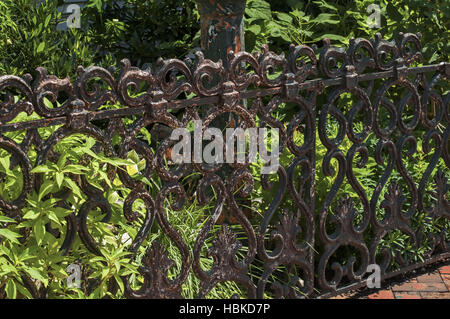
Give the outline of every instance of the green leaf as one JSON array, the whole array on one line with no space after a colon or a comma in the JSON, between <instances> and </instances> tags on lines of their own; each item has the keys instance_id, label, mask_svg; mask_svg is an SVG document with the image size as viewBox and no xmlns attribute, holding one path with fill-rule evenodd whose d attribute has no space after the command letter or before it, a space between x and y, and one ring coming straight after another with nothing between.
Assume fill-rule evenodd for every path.
<instances>
[{"instance_id":1,"label":"green leaf","mask_svg":"<svg viewBox=\"0 0 450 319\"><path fill-rule=\"evenodd\" d=\"M105 258L101 256L97 256L92 258L89 260L90 263L103 262L105 261Z\"/></svg>"},{"instance_id":2,"label":"green leaf","mask_svg":"<svg viewBox=\"0 0 450 319\"><path fill-rule=\"evenodd\" d=\"M38 166L31 170L31 173L44 173L52 171L48 166L44 165L39 165L41 166Z\"/></svg>"},{"instance_id":3,"label":"green leaf","mask_svg":"<svg viewBox=\"0 0 450 319\"><path fill-rule=\"evenodd\" d=\"M30 255L30 250L31 249L27 248L26 249L22 251L20 255L19 254L18 259L21 263L22 262L32 259L36 258L36 256L32 255Z\"/></svg>"},{"instance_id":4,"label":"green leaf","mask_svg":"<svg viewBox=\"0 0 450 319\"><path fill-rule=\"evenodd\" d=\"M62 170L62 169L64 166L66 162L67 156L68 155L65 154L61 155L57 162L57 167L60 169L58 170Z\"/></svg>"},{"instance_id":5,"label":"green leaf","mask_svg":"<svg viewBox=\"0 0 450 319\"><path fill-rule=\"evenodd\" d=\"M114 277L118 285L121 292L123 293L124 291L124 285L122 280L119 276L118 274L114 274Z\"/></svg>"},{"instance_id":6,"label":"green leaf","mask_svg":"<svg viewBox=\"0 0 450 319\"><path fill-rule=\"evenodd\" d=\"M58 217L55 213L54 211L49 211L47 216L48 216L49 219L57 224L57 225L61 225L61 223Z\"/></svg>"},{"instance_id":7,"label":"green leaf","mask_svg":"<svg viewBox=\"0 0 450 319\"><path fill-rule=\"evenodd\" d=\"M109 274L109 269L107 268L105 268L101 270L101 278L102 280L106 278L107 278L107 277Z\"/></svg>"},{"instance_id":8,"label":"green leaf","mask_svg":"<svg viewBox=\"0 0 450 319\"><path fill-rule=\"evenodd\" d=\"M436 62L439 58L439 54L437 52L433 52L432 56L431 57L428 62L428 63L432 63Z\"/></svg>"},{"instance_id":9,"label":"green leaf","mask_svg":"<svg viewBox=\"0 0 450 319\"><path fill-rule=\"evenodd\" d=\"M270 5L268 2L261 0L257 0L259 1L250 1L247 6L245 13L251 18L258 19L267 20L271 20L272 18L272 14Z\"/></svg>"},{"instance_id":10,"label":"green leaf","mask_svg":"<svg viewBox=\"0 0 450 319\"><path fill-rule=\"evenodd\" d=\"M11 251L5 246L3 245L1 246L0 247L0 257L1 255L5 255L9 256L12 255Z\"/></svg>"},{"instance_id":11,"label":"green leaf","mask_svg":"<svg viewBox=\"0 0 450 319\"><path fill-rule=\"evenodd\" d=\"M21 235L8 229L4 228L3 228L1 229L0 230L0 236L7 238L10 241L17 244L20 244L18 240L16 239L22 237Z\"/></svg>"},{"instance_id":12,"label":"green leaf","mask_svg":"<svg viewBox=\"0 0 450 319\"><path fill-rule=\"evenodd\" d=\"M128 175L132 176L137 174L139 172L138 167L137 165L128 165L126 168Z\"/></svg>"},{"instance_id":13,"label":"green leaf","mask_svg":"<svg viewBox=\"0 0 450 319\"><path fill-rule=\"evenodd\" d=\"M40 245L43 241L45 234L45 226L43 221L41 220L43 219L38 219L34 225L33 224L33 229L36 240L38 245Z\"/></svg>"},{"instance_id":14,"label":"green leaf","mask_svg":"<svg viewBox=\"0 0 450 319\"><path fill-rule=\"evenodd\" d=\"M9 171L10 169L9 170L10 164L10 158L8 157L1 157L0 160L0 164L3 168L5 172Z\"/></svg>"},{"instance_id":15,"label":"green leaf","mask_svg":"<svg viewBox=\"0 0 450 319\"><path fill-rule=\"evenodd\" d=\"M82 174L90 169L84 166L79 165L69 164L64 168L63 172L68 173L78 174Z\"/></svg>"},{"instance_id":16,"label":"green leaf","mask_svg":"<svg viewBox=\"0 0 450 319\"><path fill-rule=\"evenodd\" d=\"M320 7L328 9L335 11L338 11L338 9L330 4L326 1L322 0L318 1L314 1L314 3L319 5Z\"/></svg>"},{"instance_id":17,"label":"green leaf","mask_svg":"<svg viewBox=\"0 0 450 319\"><path fill-rule=\"evenodd\" d=\"M250 26L246 29L246 32L250 32L256 35L260 34L261 32L261 26L257 24L254 24Z\"/></svg>"},{"instance_id":18,"label":"green leaf","mask_svg":"<svg viewBox=\"0 0 450 319\"><path fill-rule=\"evenodd\" d=\"M89 184L97 188L102 191L103 191L103 187L96 181L91 179L92 180L88 180Z\"/></svg>"},{"instance_id":19,"label":"green leaf","mask_svg":"<svg viewBox=\"0 0 450 319\"><path fill-rule=\"evenodd\" d=\"M332 14L325 13L321 13L314 19L310 21L313 22L321 24L338 24L341 22L338 20L336 20L332 18L337 18L336 15Z\"/></svg>"},{"instance_id":20,"label":"green leaf","mask_svg":"<svg viewBox=\"0 0 450 319\"><path fill-rule=\"evenodd\" d=\"M287 4L292 8L298 10L302 9L304 5L304 2L296 0L287 0Z\"/></svg>"},{"instance_id":21,"label":"green leaf","mask_svg":"<svg viewBox=\"0 0 450 319\"><path fill-rule=\"evenodd\" d=\"M61 207L56 207L51 211L56 215L58 219L60 219L64 218L72 213L72 211Z\"/></svg>"},{"instance_id":22,"label":"green leaf","mask_svg":"<svg viewBox=\"0 0 450 319\"><path fill-rule=\"evenodd\" d=\"M98 172L101 177L107 184L111 189L112 187L112 186L111 182L108 177L107 173L106 173L103 171L99 170Z\"/></svg>"},{"instance_id":23,"label":"green leaf","mask_svg":"<svg viewBox=\"0 0 450 319\"><path fill-rule=\"evenodd\" d=\"M17 293L15 281L13 279L9 278L6 284L6 286L5 288L8 299L16 299L16 293Z\"/></svg>"},{"instance_id":24,"label":"green leaf","mask_svg":"<svg viewBox=\"0 0 450 319\"><path fill-rule=\"evenodd\" d=\"M77 197L82 198L81 190L75 182L69 178L65 178L64 180L64 184L70 189L72 190L72 191Z\"/></svg>"},{"instance_id":25,"label":"green leaf","mask_svg":"<svg viewBox=\"0 0 450 319\"><path fill-rule=\"evenodd\" d=\"M102 10L102 1L100 0L96 0L95 3L97 9L100 13Z\"/></svg>"},{"instance_id":26,"label":"green leaf","mask_svg":"<svg viewBox=\"0 0 450 319\"><path fill-rule=\"evenodd\" d=\"M45 28L47 28L49 24L52 17L52 15L48 15L45 20L44 25Z\"/></svg>"},{"instance_id":27,"label":"green leaf","mask_svg":"<svg viewBox=\"0 0 450 319\"><path fill-rule=\"evenodd\" d=\"M82 151L94 158L98 160L102 160L102 158L100 157L94 152L88 148L87 147L83 147L85 148L82 148Z\"/></svg>"},{"instance_id":28,"label":"green leaf","mask_svg":"<svg viewBox=\"0 0 450 319\"><path fill-rule=\"evenodd\" d=\"M53 108L53 104L48 98L44 97L43 99L44 103L44 105L48 108ZM54 165L53 162L52 164Z\"/></svg>"},{"instance_id":29,"label":"green leaf","mask_svg":"<svg viewBox=\"0 0 450 319\"><path fill-rule=\"evenodd\" d=\"M295 10L291 12L291 16L292 15L295 17L299 18L303 18L305 16L305 12L299 10Z\"/></svg>"},{"instance_id":30,"label":"green leaf","mask_svg":"<svg viewBox=\"0 0 450 319\"><path fill-rule=\"evenodd\" d=\"M56 176L56 181L58 188L61 188L64 178L64 174L60 172L57 172L55 178Z\"/></svg>"},{"instance_id":31,"label":"green leaf","mask_svg":"<svg viewBox=\"0 0 450 319\"><path fill-rule=\"evenodd\" d=\"M38 201L41 201L43 197L44 197L49 193L50 193L53 187L54 187L54 183L51 181L47 181L43 183L43 184L40 188L39 194L38 197Z\"/></svg>"},{"instance_id":32,"label":"green leaf","mask_svg":"<svg viewBox=\"0 0 450 319\"><path fill-rule=\"evenodd\" d=\"M115 259L114 264L117 272L119 272L120 268L120 263L117 259L116 261Z\"/></svg>"},{"instance_id":33,"label":"green leaf","mask_svg":"<svg viewBox=\"0 0 450 319\"><path fill-rule=\"evenodd\" d=\"M110 164L117 167L129 165L131 165L135 163L129 160L125 160L120 158L102 158L101 160L102 162ZM135 162L136 163L140 162L139 161L139 160Z\"/></svg>"},{"instance_id":34,"label":"green leaf","mask_svg":"<svg viewBox=\"0 0 450 319\"><path fill-rule=\"evenodd\" d=\"M17 284L16 287L20 294L21 294L27 298L29 299L33 299L33 298L30 292L26 288L19 284Z\"/></svg>"},{"instance_id":35,"label":"green leaf","mask_svg":"<svg viewBox=\"0 0 450 319\"><path fill-rule=\"evenodd\" d=\"M44 277L42 275L37 269L29 267L24 267L25 272L26 272L34 279L36 279L40 281L46 286L48 285L48 279L47 279Z\"/></svg>"},{"instance_id":36,"label":"green leaf","mask_svg":"<svg viewBox=\"0 0 450 319\"><path fill-rule=\"evenodd\" d=\"M278 19L285 22L290 23L294 22L293 21L293 18L288 14L287 13L277 12L276 14Z\"/></svg>"},{"instance_id":37,"label":"green leaf","mask_svg":"<svg viewBox=\"0 0 450 319\"><path fill-rule=\"evenodd\" d=\"M16 268L12 265L8 263L9 264L4 263L6 264L2 264L0 270L0 276L8 275L13 274L19 275Z\"/></svg>"},{"instance_id":38,"label":"green leaf","mask_svg":"<svg viewBox=\"0 0 450 319\"><path fill-rule=\"evenodd\" d=\"M23 217L23 219L28 219L33 220L40 216L40 213L35 211L36 210L29 210Z\"/></svg>"},{"instance_id":39,"label":"green leaf","mask_svg":"<svg viewBox=\"0 0 450 319\"><path fill-rule=\"evenodd\" d=\"M0 216L0 222L9 223L15 223L16 221L14 219L4 216Z\"/></svg>"},{"instance_id":40,"label":"green leaf","mask_svg":"<svg viewBox=\"0 0 450 319\"><path fill-rule=\"evenodd\" d=\"M39 53L43 51L45 47L45 42L41 42L37 48L36 52Z\"/></svg>"}]
</instances>

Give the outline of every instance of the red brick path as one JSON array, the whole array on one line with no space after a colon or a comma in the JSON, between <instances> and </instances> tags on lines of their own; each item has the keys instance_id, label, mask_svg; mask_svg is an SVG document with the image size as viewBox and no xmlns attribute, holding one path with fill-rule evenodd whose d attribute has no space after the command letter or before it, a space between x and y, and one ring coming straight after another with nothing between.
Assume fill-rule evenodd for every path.
<instances>
[{"instance_id":1,"label":"red brick path","mask_svg":"<svg viewBox=\"0 0 450 319\"><path fill-rule=\"evenodd\" d=\"M366 298L373 299L450 299L450 265L444 266L430 273L424 274L400 284L396 284L388 289L382 289L367 296ZM341 299L346 298L345 296L337 296L332 299Z\"/></svg>"}]
</instances>

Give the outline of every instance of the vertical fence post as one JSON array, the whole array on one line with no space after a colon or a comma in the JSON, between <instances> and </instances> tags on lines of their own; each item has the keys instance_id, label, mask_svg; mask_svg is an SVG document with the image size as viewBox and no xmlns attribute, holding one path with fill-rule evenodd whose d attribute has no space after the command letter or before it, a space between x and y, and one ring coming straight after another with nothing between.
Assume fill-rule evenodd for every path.
<instances>
[{"instance_id":1,"label":"vertical fence post","mask_svg":"<svg viewBox=\"0 0 450 319\"><path fill-rule=\"evenodd\" d=\"M227 59L227 55L229 51L239 52L245 50L244 39L244 15L247 0L196 0L200 14L201 28L201 46L206 58L216 62L221 59L225 68L228 66Z\"/></svg>"},{"instance_id":2,"label":"vertical fence post","mask_svg":"<svg viewBox=\"0 0 450 319\"><path fill-rule=\"evenodd\" d=\"M225 69L229 68L227 55L230 51L239 52L245 50L244 27L244 16L247 0L196 0L200 14L201 32L201 48L206 58L216 62L221 60ZM231 113L225 113L215 118L211 125L225 131L225 127L230 127L232 118L235 124L238 120L238 116ZM230 175L232 171L230 167L224 166L218 173L224 180ZM217 222L220 225L226 218L229 222L234 223L225 209ZM203 116L207 113L209 106L203 106L202 110ZM247 101L241 100L240 103L245 105ZM213 79L211 85L217 84Z\"/></svg>"}]
</instances>

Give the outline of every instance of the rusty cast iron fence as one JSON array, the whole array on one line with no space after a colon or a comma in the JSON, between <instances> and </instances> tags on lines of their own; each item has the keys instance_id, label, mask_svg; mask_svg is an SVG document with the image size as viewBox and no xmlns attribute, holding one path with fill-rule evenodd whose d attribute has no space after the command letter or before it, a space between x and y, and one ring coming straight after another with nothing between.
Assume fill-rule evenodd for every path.
<instances>
[{"instance_id":1,"label":"rusty cast iron fence","mask_svg":"<svg viewBox=\"0 0 450 319\"><path fill-rule=\"evenodd\" d=\"M173 263L166 247L154 241L149 243L140 270L146 281L139 290L133 290L124 277L126 296L130 298L181 298L181 287L191 271L201 280L200 299L220 282L231 281L238 283L246 293L243 297L262 298L265 294L278 298L296 298L326 296L364 285L369 264L379 264L384 279L450 256L449 227L433 233L414 226L412 220L420 213L430 220L450 220L450 208L448 200L449 136L449 90L450 63L418 66L421 58L420 35L401 33L396 43L385 40L378 34L373 40L352 39L348 48L334 47L326 39L321 49L303 45L291 46L288 55L278 55L263 46L261 53L228 52L227 67L207 59L198 51L196 61L160 60L153 69L138 69L124 59L120 72L95 66L78 69L76 80L60 79L48 74L44 68L37 68L38 77L9 75L0 77L0 93L19 92L22 99L3 99L0 110L0 147L12 154L11 166L20 166L23 176L22 192L14 201L0 200L2 214L19 218L27 195L40 188L43 173L31 173L33 167L58 160L59 154L53 149L64 138L74 134L93 136L97 142L93 150L124 159L132 149L147 162L141 174L149 179L160 179L162 186L157 195L151 195L147 185L120 169L110 168L107 173L111 181L117 176L130 192L123 204L123 218L140 230L129 248L135 255L156 224L179 251L183 263L175 278L167 278ZM204 131L223 113L234 113L233 125L237 127L279 128L281 153L285 157L276 174L257 176L249 164L171 164L168 152L175 143L168 136L173 129L187 127L192 120L202 120ZM104 193L87 182L85 177L73 174L73 180L87 197L80 210L68 216L61 252L68 255L77 235L92 254L99 254L99 245L91 235L88 225L89 212L98 208L107 215L102 222L108 223L113 210ZM207 214L193 246L188 246L174 226L168 221L167 207L183 215L185 205L195 197L199 206L212 204L214 208ZM383 244L388 234L398 231L407 237L413 251L428 244L423 260L416 260L409 254L391 250ZM419 152L430 159L421 177L413 177L406 164ZM376 185L363 185L356 171L368 166L369 161L377 167ZM268 204L256 214L247 208L256 205L251 196L258 182ZM148 214L138 219L132 208L136 200L142 200ZM22 112L39 114L40 119L17 122L13 120ZM155 141L149 144L140 137L141 128L150 128ZM51 136L44 139L37 129L51 126L60 126ZM20 144L4 134L14 131L27 131ZM59 107L48 107L43 98L64 100ZM213 258L211 269L202 269L200 258ZM330 188L319 190L317 185L328 179ZM70 189L64 188L60 197L62 206ZM36 161L31 163L28 152L37 151ZM102 109L108 104L118 103L123 107ZM349 197L349 188L358 197ZM119 136L119 142L113 143L113 136Z\"/></svg>"}]
</instances>

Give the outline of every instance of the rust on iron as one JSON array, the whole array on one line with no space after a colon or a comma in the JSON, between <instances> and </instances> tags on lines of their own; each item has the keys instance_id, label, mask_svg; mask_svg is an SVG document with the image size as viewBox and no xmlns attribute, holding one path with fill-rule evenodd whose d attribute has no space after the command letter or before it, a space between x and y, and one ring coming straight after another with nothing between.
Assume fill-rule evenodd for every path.
<instances>
[{"instance_id":1,"label":"rust on iron","mask_svg":"<svg viewBox=\"0 0 450 319\"><path fill-rule=\"evenodd\" d=\"M222 59L225 69L228 64L227 58L230 51L237 52L245 51L244 28L244 15L247 0L196 0L200 16L201 30L201 49L205 53L205 57L216 62Z\"/></svg>"}]
</instances>

